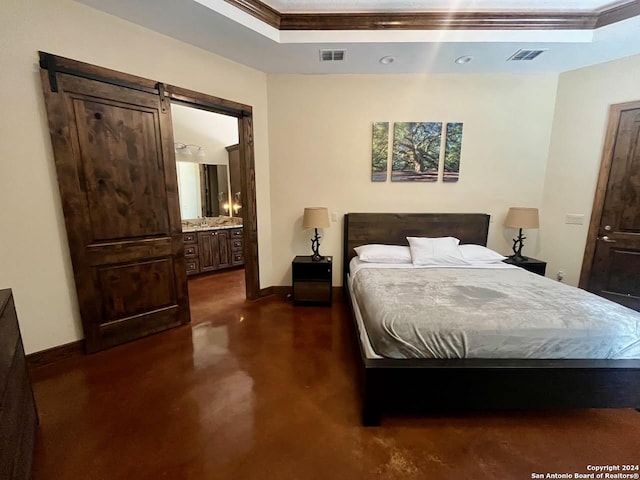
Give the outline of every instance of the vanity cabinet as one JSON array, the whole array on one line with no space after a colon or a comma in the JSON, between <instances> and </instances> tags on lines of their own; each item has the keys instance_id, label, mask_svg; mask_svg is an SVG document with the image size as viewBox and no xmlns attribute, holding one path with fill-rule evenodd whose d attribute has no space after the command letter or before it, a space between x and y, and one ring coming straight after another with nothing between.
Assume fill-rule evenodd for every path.
<instances>
[{"instance_id":1,"label":"vanity cabinet","mask_svg":"<svg viewBox=\"0 0 640 480\"><path fill-rule=\"evenodd\" d=\"M200 258L200 272L206 272L228 267L231 265L230 256L229 233L227 230L214 230L212 231L198 232L198 246Z\"/></svg>"},{"instance_id":2,"label":"vanity cabinet","mask_svg":"<svg viewBox=\"0 0 640 480\"><path fill-rule=\"evenodd\" d=\"M184 247L184 252L187 274L190 275L200 273L199 252L197 233L183 233Z\"/></svg>"},{"instance_id":3,"label":"vanity cabinet","mask_svg":"<svg viewBox=\"0 0 640 480\"><path fill-rule=\"evenodd\" d=\"M234 228L232 229L221 229L184 233L184 252L187 274L192 275L209 272L244 265L243 248L243 228Z\"/></svg>"},{"instance_id":4,"label":"vanity cabinet","mask_svg":"<svg viewBox=\"0 0 640 480\"><path fill-rule=\"evenodd\" d=\"M230 230L231 258L231 262L232 266L244 265L243 246L243 229L238 228Z\"/></svg>"}]
</instances>

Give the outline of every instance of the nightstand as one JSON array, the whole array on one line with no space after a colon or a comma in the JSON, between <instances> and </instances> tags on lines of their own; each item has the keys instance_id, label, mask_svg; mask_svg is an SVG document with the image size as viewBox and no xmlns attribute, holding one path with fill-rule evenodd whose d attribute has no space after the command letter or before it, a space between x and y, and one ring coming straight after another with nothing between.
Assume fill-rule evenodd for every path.
<instances>
[{"instance_id":1,"label":"nightstand","mask_svg":"<svg viewBox=\"0 0 640 480\"><path fill-rule=\"evenodd\" d=\"M292 263L292 297L294 305L331 305L332 301L332 257L329 256L319 261L313 261L310 256L296 256Z\"/></svg>"},{"instance_id":2,"label":"nightstand","mask_svg":"<svg viewBox=\"0 0 640 480\"><path fill-rule=\"evenodd\" d=\"M545 277L546 266L546 262L529 257L525 260L516 262L510 257L502 261L508 264L517 266L529 271L540 275Z\"/></svg>"}]
</instances>

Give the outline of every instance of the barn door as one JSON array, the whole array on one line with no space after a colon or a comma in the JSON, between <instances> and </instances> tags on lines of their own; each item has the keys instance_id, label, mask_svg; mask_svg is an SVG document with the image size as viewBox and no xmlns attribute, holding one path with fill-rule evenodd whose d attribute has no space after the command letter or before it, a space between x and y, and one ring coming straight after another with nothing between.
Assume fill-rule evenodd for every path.
<instances>
[{"instance_id":1,"label":"barn door","mask_svg":"<svg viewBox=\"0 0 640 480\"><path fill-rule=\"evenodd\" d=\"M189 322L188 298L169 103L160 84L63 58L41 53L41 75L63 209L87 351L93 352L175 326Z\"/></svg>"},{"instance_id":2,"label":"barn door","mask_svg":"<svg viewBox=\"0 0 640 480\"><path fill-rule=\"evenodd\" d=\"M634 309L640 312L640 101L626 104L616 105L611 108L610 123L607 137L590 230L590 236L585 254L585 264L591 247L592 257L590 268L584 269L580 285L597 294Z\"/></svg>"}]
</instances>

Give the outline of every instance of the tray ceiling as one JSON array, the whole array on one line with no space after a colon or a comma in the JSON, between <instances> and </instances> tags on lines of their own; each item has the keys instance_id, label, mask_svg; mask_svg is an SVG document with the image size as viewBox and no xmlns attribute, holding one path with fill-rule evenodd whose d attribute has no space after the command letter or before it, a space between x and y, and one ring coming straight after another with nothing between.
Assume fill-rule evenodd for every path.
<instances>
[{"instance_id":1,"label":"tray ceiling","mask_svg":"<svg viewBox=\"0 0 640 480\"><path fill-rule=\"evenodd\" d=\"M352 30L278 29L251 12L256 0L82 0L77 1L267 73L326 74L475 73L557 73L640 53L640 13L640 0L634 0L622 20L614 19L602 27L588 28L545 29L525 26L519 29L497 28L490 30L479 28L400 30L389 28ZM525 1L521 0L452 0L448 2L478 11L479 6L504 5L512 11L519 5L552 5L550 0ZM563 11L583 12L585 6L610 8L613 3L600 0L569 0L562 3ZM533 61L511 62L506 60L520 49L540 49L545 51ZM321 62L319 51L324 49L346 50L345 60L340 62ZM279 13L263 4L260 13L266 9L280 21ZM432 5L443 4L446 0L428 0L419 3ZM461 57L473 57L472 61L455 63ZM289 0L267 0L276 8L275 2L289 2ZM383 57L393 57L393 62L380 62ZM400 0L405 3L417 4L419 0ZM322 15L309 15L312 22ZM378 0L376 4L384 2L397 3L390 0ZM282 19L297 16L284 13ZM359 4L375 0L359 0ZM321 0L325 4L335 0ZM300 0L309 4L313 0ZM556 17L567 18L560 13Z\"/></svg>"}]
</instances>

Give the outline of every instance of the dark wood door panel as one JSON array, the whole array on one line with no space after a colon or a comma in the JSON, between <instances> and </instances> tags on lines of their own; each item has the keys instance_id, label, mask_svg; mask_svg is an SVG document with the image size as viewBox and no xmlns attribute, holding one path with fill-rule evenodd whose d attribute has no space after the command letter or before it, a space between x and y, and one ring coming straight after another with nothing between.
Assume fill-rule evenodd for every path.
<instances>
[{"instance_id":1,"label":"dark wood door panel","mask_svg":"<svg viewBox=\"0 0 640 480\"><path fill-rule=\"evenodd\" d=\"M161 237L163 238L139 239L128 241L123 240L115 242L92 244L88 245L86 249L87 255L87 261L90 266L96 266L108 264L114 264L130 262L136 260L165 257L173 254L173 243L171 237Z\"/></svg>"},{"instance_id":2,"label":"dark wood door panel","mask_svg":"<svg viewBox=\"0 0 640 480\"><path fill-rule=\"evenodd\" d=\"M603 227L610 225L612 231L620 233L640 233L640 110L630 110L621 112L619 129L617 133L613 156L601 222Z\"/></svg>"},{"instance_id":3,"label":"dark wood door panel","mask_svg":"<svg viewBox=\"0 0 640 480\"><path fill-rule=\"evenodd\" d=\"M620 213L619 228L620 232L640 234L640 130L640 112L636 111L630 114L633 115L632 125L630 134L631 140L629 145L630 149L625 158L626 162L623 175L623 188L621 195L622 209Z\"/></svg>"},{"instance_id":4,"label":"dark wood door panel","mask_svg":"<svg viewBox=\"0 0 640 480\"><path fill-rule=\"evenodd\" d=\"M102 346L102 348L107 348L133 340L174 327L181 325L179 311L179 307L175 306L171 306L165 308L128 318L124 321L117 321L105 324L98 325L98 330Z\"/></svg>"},{"instance_id":5,"label":"dark wood door panel","mask_svg":"<svg viewBox=\"0 0 640 480\"><path fill-rule=\"evenodd\" d=\"M101 267L97 272L102 298L104 317L100 323L118 321L147 312L177 305L176 287L173 272L173 263L171 257L138 263L122 265ZM155 284L155 288L148 287Z\"/></svg>"},{"instance_id":6,"label":"dark wood door panel","mask_svg":"<svg viewBox=\"0 0 640 480\"><path fill-rule=\"evenodd\" d=\"M80 161L84 176L93 242L125 238L133 238L170 233L165 184L160 128L157 110L134 108L130 105L125 105L114 102L97 102L82 98L73 98L73 107L77 120L78 141L81 146Z\"/></svg>"},{"instance_id":7,"label":"dark wood door panel","mask_svg":"<svg viewBox=\"0 0 640 480\"><path fill-rule=\"evenodd\" d=\"M640 303L640 280L639 276L640 268L640 251L623 250L616 248L610 250L609 266L610 266L606 282L602 287L601 294L606 297L619 303L632 307L636 303Z\"/></svg>"},{"instance_id":8,"label":"dark wood door panel","mask_svg":"<svg viewBox=\"0 0 640 480\"><path fill-rule=\"evenodd\" d=\"M603 170L609 164L608 177L602 179L606 172L602 171L594 207L594 213L601 209L601 217L596 232L597 238L593 247L593 257L588 284L588 290L629 307L640 311L640 108L636 108L624 106L618 110L613 106L607 141L611 146L609 156L605 153ZM592 227L590 234L595 233Z\"/></svg>"},{"instance_id":9,"label":"dark wood door panel","mask_svg":"<svg viewBox=\"0 0 640 480\"><path fill-rule=\"evenodd\" d=\"M55 161L87 351L92 352L189 321L188 297L169 102L162 98L163 88L149 88L149 81L128 77L98 67L59 58L58 64L71 66L76 74L52 72L57 81L54 87L47 70L41 71Z\"/></svg>"}]
</instances>

